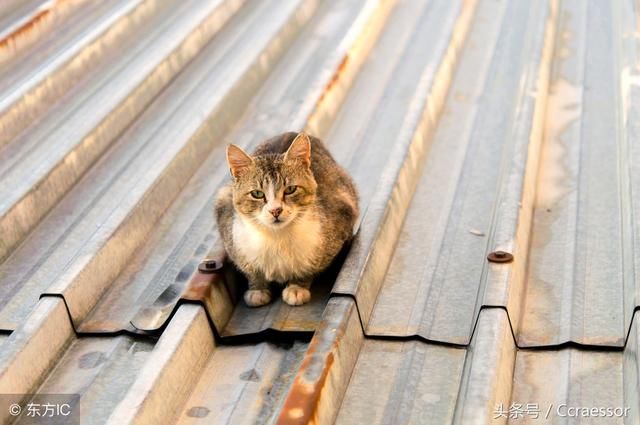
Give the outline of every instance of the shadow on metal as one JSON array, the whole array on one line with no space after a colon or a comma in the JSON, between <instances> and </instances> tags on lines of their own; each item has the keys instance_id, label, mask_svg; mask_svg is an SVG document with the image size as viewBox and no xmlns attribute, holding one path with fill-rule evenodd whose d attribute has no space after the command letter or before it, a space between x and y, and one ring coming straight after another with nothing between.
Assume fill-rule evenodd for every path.
<instances>
[{"instance_id":1,"label":"shadow on metal","mask_svg":"<svg viewBox=\"0 0 640 425\"><path fill-rule=\"evenodd\" d=\"M143 307L130 323L133 332L154 333L161 332L181 303L199 303L204 307L215 331L223 342L243 342L279 339L279 334L286 334L285 339L309 339L317 328L329 298L333 284L351 245L347 244L336 258L328 270L316 278L311 288L312 292L311 302L302 306L289 306L282 301L280 294L282 288L279 284L272 287L275 301L263 308L249 308L241 301L243 292L247 289L247 281L226 257L220 247L204 260L187 285L182 287L178 284L172 284L149 306Z\"/></svg>"},{"instance_id":2,"label":"shadow on metal","mask_svg":"<svg viewBox=\"0 0 640 425\"><path fill-rule=\"evenodd\" d=\"M227 258L223 248L217 245L199 265L191 277L185 283L173 282L151 303L140 308L133 318L126 322L119 323L94 321L78 325L74 323L76 335L93 336L121 335L125 334L157 337L161 335L174 315L182 304L197 304L203 306L216 339L222 343L238 344L265 341L280 341L289 342L293 340L309 341L318 327L331 294L331 290L351 246L348 242L328 269L316 278L311 288L312 293L311 302L302 306L290 306L283 302L281 297L282 285L271 285L275 300L270 304L260 308L249 308L242 300L242 295L247 288L247 282L244 277ZM60 298L67 304L62 293L43 293L41 297L53 297Z\"/></svg>"}]
</instances>

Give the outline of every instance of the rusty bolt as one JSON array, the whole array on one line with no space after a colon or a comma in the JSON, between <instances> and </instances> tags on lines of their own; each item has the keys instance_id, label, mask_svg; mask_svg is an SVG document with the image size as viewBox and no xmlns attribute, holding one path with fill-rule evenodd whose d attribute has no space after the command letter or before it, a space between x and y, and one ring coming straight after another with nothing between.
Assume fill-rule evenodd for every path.
<instances>
[{"instance_id":1,"label":"rusty bolt","mask_svg":"<svg viewBox=\"0 0 640 425\"><path fill-rule=\"evenodd\" d=\"M221 269L222 268L222 264L221 262L214 259L206 258L202 261L201 261L198 267L198 270L203 273L212 273L217 271Z\"/></svg>"},{"instance_id":2,"label":"rusty bolt","mask_svg":"<svg viewBox=\"0 0 640 425\"><path fill-rule=\"evenodd\" d=\"M487 257L488 261L496 263L507 263L513 261L513 255L510 253L498 250L493 252L489 253Z\"/></svg>"}]
</instances>

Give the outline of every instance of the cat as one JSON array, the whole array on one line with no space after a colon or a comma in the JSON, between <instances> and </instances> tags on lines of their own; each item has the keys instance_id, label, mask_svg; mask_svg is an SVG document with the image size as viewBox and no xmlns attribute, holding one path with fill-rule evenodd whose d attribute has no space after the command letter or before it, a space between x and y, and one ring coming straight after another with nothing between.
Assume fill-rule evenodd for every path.
<instances>
[{"instance_id":1,"label":"cat","mask_svg":"<svg viewBox=\"0 0 640 425\"><path fill-rule=\"evenodd\" d=\"M311 299L310 288L313 278L326 269L345 244L352 238L355 223L359 214L358 195L355 185L345 170L337 164L321 140L303 133L288 132L262 142L251 156L234 144L227 146L227 161L232 178L229 184L220 189L216 197L215 214L220 234L228 256L248 280L249 288L244 294L245 303L252 308L268 304L272 297L270 282L276 282L285 285L281 296L288 305L303 305Z\"/></svg>"}]
</instances>

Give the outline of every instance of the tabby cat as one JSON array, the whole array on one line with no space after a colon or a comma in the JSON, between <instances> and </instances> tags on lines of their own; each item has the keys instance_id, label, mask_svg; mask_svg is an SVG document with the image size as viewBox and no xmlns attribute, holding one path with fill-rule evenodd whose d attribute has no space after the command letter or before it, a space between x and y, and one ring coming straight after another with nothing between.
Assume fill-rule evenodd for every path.
<instances>
[{"instance_id":1,"label":"tabby cat","mask_svg":"<svg viewBox=\"0 0 640 425\"><path fill-rule=\"evenodd\" d=\"M346 242L352 237L355 223L359 213L357 192L353 182L344 169L338 165L320 140L303 133L288 132L262 142L251 156L233 144L227 148L227 160L233 180L217 194L215 213L220 233L229 258L248 279L249 287L243 296L247 305L255 307L270 303L272 296L269 283L274 282L285 285L281 296L288 305L303 305L311 299L310 286L314 277L327 268Z\"/></svg>"}]
</instances>

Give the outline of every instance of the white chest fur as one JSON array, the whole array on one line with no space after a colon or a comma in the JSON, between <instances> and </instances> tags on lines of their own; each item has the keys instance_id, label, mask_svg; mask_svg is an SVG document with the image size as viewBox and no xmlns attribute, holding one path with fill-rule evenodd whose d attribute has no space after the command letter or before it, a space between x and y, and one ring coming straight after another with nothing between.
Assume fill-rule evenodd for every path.
<instances>
[{"instance_id":1,"label":"white chest fur","mask_svg":"<svg viewBox=\"0 0 640 425\"><path fill-rule=\"evenodd\" d=\"M284 283L288 281L294 276L312 273L321 242L321 224L319 220L308 218L291 223L284 228L274 231L259 229L253 224L236 216L233 225L233 236L235 250L243 262L250 264L261 271L269 281Z\"/></svg>"}]
</instances>

